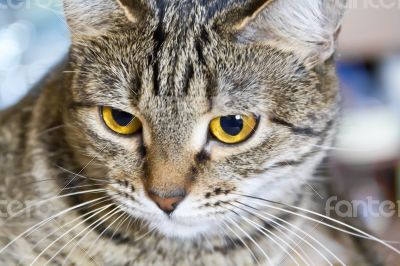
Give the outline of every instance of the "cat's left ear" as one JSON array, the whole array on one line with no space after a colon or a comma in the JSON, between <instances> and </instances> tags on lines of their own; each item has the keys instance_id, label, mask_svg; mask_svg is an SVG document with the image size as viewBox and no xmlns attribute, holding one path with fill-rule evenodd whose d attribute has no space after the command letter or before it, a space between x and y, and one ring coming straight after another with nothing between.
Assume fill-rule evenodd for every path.
<instances>
[{"instance_id":1,"label":"cat's left ear","mask_svg":"<svg viewBox=\"0 0 400 266\"><path fill-rule=\"evenodd\" d=\"M65 16L70 30L72 34L72 39L90 36L99 36L110 30L126 26L130 27L144 19L147 14L148 9L142 0L92 0L88 1L78 0L63 0Z\"/></svg>"},{"instance_id":2,"label":"cat's left ear","mask_svg":"<svg viewBox=\"0 0 400 266\"><path fill-rule=\"evenodd\" d=\"M145 5L143 4L141 0L117 0L117 1L123 10L126 16L131 22L136 23L143 17L143 14L146 9Z\"/></svg>"},{"instance_id":3,"label":"cat's left ear","mask_svg":"<svg viewBox=\"0 0 400 266\"><path fill-rule=\"evenodd\" d=\"M251 42L267 42L274 43L282 47L288 47L299 53L303 56L312 60L321 62L326 60L332 56L335 50L337 38L340 29L341 23L347 0L267 0L259 1L253 1L252 6L253 9L247 10L247 14L241 17L230 25L233 30L233 36L236 41L244 43Z\"/></svg>"}]
</instances>

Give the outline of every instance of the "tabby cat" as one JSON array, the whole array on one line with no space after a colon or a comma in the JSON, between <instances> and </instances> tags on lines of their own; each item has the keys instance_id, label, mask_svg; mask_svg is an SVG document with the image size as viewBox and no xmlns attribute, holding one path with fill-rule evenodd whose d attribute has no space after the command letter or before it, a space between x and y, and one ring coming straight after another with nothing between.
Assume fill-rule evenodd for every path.
<instances>
[{"instance_id":1,"label":"tabby cat","mask_svg":"<svg viewBox=\"0 0 400 266\"><path fill-rule=\"evenodd\" d=\"M339 99L334 60L335 47L346 0L146 0L64 0L64 8L72 42L68 57L18 104L2 112L0 116L0 187L1 203L0 265L379 265L379 256L364 257L362 240L354 241L350 234L332 228L340 226L337 222L312 213L321 211L329 188L313 182L316 169L326 155L321 147L331 145L336 127ZM352 234L367 237L364 233Z\"/></svg>"}]
</instances>

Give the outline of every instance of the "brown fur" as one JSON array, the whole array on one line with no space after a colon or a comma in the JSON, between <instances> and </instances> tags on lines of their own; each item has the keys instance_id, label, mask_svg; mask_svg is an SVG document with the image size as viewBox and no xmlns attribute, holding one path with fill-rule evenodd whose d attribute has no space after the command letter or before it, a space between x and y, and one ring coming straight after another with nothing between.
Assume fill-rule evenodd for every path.
<instances>
[{"instance_id":1,"label":"brown fur","mask_svg":"<svg viewBox=\"0 0 400 266\"><path fill-rule=\"evenodd\" d=\"M65 13L72 32L72 45L69 57L44 83L21 103L0 115L1 176L0 181L2 198L26 203L29 198L35 202L58 195L77 194L50 200L47 213L36 210L28 217L17 216L3 219L0 236L4 245L15 239L1 254L0 261L6 265L35 263L42 266L47 261L79 265L251 265L257 263L248 247L262 264L270 263L293 265L294 260L303 263L297 255L287 255L289 247L281 248L274 241L285 238L296 251L305 245L299 239L276 229L277 225L249 213L248 205L276 216L302 228L322 241L346 263L362 263L349 238L334 236L321 228L315 229L302 218L260 206L264 202L238 195L245 194L311 209L320 209L311 196L304 194L316 168L326 153L315 145L329 145L333 138L339 100L333 60L334 38L339 27L343 9L343 1L316 1L321 5L294 6L285 0L265 1L88 1L66 0ZM233 114L255 114L261 117L258 128L250 139L238 145L225 145L208 136L208 125L211 118ZM130 137L121 137L105 127L99 115L99 106L110 106L133 114L143 122L143 133ZM149 197L149 191L159 196L176 197L183 190L186 197L170 217L163 213ZM31 226L68 208L101 198L106 197L107 201L94 203L63 214L27 235L17 236ZM286 12L311 13L314 17L295 20L279 21L287 16ZM319 266L325 261L311 247L305 246L303 251ZM249 221L271 229L273 241L267 237ZM338 262L323 249L324 254L333 264ZM97 192L86 190L103 189Z\"/></svg>"}]
</instances>

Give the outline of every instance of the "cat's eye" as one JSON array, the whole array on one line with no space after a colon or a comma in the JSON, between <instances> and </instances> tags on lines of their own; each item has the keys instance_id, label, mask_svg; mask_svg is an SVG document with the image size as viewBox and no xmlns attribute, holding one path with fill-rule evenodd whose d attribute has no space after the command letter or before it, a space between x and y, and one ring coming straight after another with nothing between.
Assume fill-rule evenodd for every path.
<instances>
[{"instance_id":1,"label":"cat's eye","mask_svg":"<svg viewBox=\"0 0 400 266\"><path fill-rule=\"evenodd\" d=\"M109 107L101 107L101 115L104 122L108 128L117 133L123 135L131 135L137 133L142 128L142 124L138 118L131 114L120 110Z\"/></svg>"},{"instance_id":2,"label":"cat's eye","mask_svg":"<svg viewBox=\"0 0 400 266\"><path fill-rule=\"evenodd\" d=\"M236 144L244 141L248 139L254 132L257 125L257 119L254 115L249 116L243 115L232 115L230 116L225 116L216 118L211 121L210 126L210 131L213 136L218 140L224 143L229 144Z\"/></svg>"}]
</instances>

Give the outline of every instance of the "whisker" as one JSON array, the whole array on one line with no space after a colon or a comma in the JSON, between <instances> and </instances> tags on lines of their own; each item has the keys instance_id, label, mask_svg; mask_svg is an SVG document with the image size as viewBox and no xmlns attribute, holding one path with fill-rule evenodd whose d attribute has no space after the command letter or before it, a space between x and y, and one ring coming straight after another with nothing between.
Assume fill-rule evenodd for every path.
<instances>
[{"instance_id":1,"label":"whisker","mask_svg":"<svg viewBox=\"0 0 400 266\"><path fill-rule=\"evenodd\" d=\"M21 184L21 187L32 186L32 185L46 182L51 181L57 180L59 178L50 178L46 179L43 179L34 181L27 183Z\"/></svg>"},{"instance_id":2,"label":"whisker","mask_svg":"<svg viewBox=\"0 0 400 266\"><path fill-rule=\"evenodd\" d=\"M99 240L103 235L106 232L110 229L112 225L119 221L126 213L121 209L117 207L120 210L116 213L122 212L123 213L119 216L103 230L98 236L92 244L87 250L87 253L91 254L90 253L90 252L96 243L98 243Z\"/></svg>"},{"instance_id":3,"label":"whisker","mask_svg":"<svg viewBox=\"0 0 400 266\"><path fill-rule=\"evenodd\" d=\"M61 194L63 190L71 184L76 178L77 177L92 163L98 156L98 155L94 156L79 172L75 174L73 178L66 184L64 188L61 189L60 194ZM109 145L110 144L106 144L100 151L99 153L102 153Z\"/></svg>"},{"instance_id":4,"label":"whisker","mask_svg":"<svg viewBox=\"0 0 400 266\"><path fill-rule=\"evenodd\" d=\"M89 225L85 228L72 239L61 248L58 252L59 253L60 252L73 241L82 234L89 229L91 229L83 235L77 242L74 246L68 253L66 257L64 259L63 265L66 263L70 255L72 255L74 251L85 238L97 228L102 224L108 220L110 218L116 214L121 211L118 207L115 207L107 213ZM86 250L87 255L89 250ZM90 227L95 226L92 228Z\"/></svg>"},{"instance_id":5,"label":"whisker","mask_svg":"<svg viewBox=\"0 0 400 266\"><path fill-rule=\"evenodd\" d=\"M118 231L121 227L130 217L130 215L126 213L123 214L127 217L121 220L121 221L116 228L111 236L110 240L112 241L114 237L117 233Z\"/></svg>"},{"instance_id":6,"label":"whisker","mask_svg":"<svg viewBox=\"0 0 400 266\"><path fill-rule=\"evenodd\" d=\"M156 230L156 228L152 228L151 230L147 230L149 231L147 232L141 236L135 239L135 242L137 242L143 239L149 235L150 234L154 233ZM144 226L146 227L149 225L147 224Z\"/></svg>"},{"instance_id":7,"label":"whisker","mask_svg":"<svg viewBox=\"0 0 400 266\"><path fill-rule=\"evenodd\" d=\"M129 219L128 222L127 227L126 225L125 229L127 232L130 231L133 225L132 222L136 221L136 218L133 217L128 214Z\"/></svg>"},{"instance_id":8,"label":"whisker","mask_svg":"<svg viewBox=\"0 0 400 266\"><path fill-rule=\"evenodd\" d=\"M223 232L223 236L224 236L228 237L231 242L232 244L233 242L233 244L237 249L238 245L236 244L236 240L235 242L230 235L225 229L224 227L218 224L217 225Z\"/></svg>"},{"instance_id":9,"label":"whisker","mask_svg":"<svg viewBox=\"0 0 400 266\"><path fill-rule=\"evenodd\" d=\"M98 211L96 212L89 217L85 219L68 230L60 236L58 237L52 242L36 256L36 258L32 261L30 265L34 265L37 260L50 248L56 243L79 226L83 224L100 213L104 210L113 205L114 204L109 204L101 208L96 210ZM56 254L45 264L47 265L51 260L55 258L55 256L60 252L56 252Z\"/></svg>"},{"instance_id":10,"label":"whisker","mask_svg":"<svg viewBox=\"0 0 400 266\"><path fill-rule=\"evenodd\" d=\"M73 127L74 126L70 125L62 124L64 125L60 125L52 127L38 133L37 134L35 137L40 137L44 135L55 131L63 128L69 126Z\"/></svg>"},{"instance_id":11,"label":"whisker","mask_svg":"<svg viewBox=\"0 0 400 266\"><path fill-rule=\"evenodd\" d=\"M93 224L98 223L98 224L89 231L78 241L74 247L70 252L72 252L70 254L77 248L82 241L84 239L92 232L98 227L104 223L116 214L122 211L116 207L110 211L106 214L90 225L83 230L77 235L69 241L63 246L49 259L45 265L48 265L62 250L70 244L78 237L84 232L92 226ZM89 254L89 250L91 249L87 249L85 253L91 258ZM91 248L96 243L98 239L92 244Z\"/></svg>"},{"instance_id":12,"label":"whisker","mask_svg":"<svg viewBox=\"0 0 400 266\"><path fill-rule=\"evenodd\" d=\"M299 265L297 261L293 258L293 256L286 251L281 244L280 244L274 239L263 231L258 228L260 227L256 222L257 227L255 227L254 226L253 221L250 220L245 217L241 217L237 212L230 209L226 208L227 209L234 213L240 218L245 219L246 222L254 227L256 230L260 232L267 237L273 242L280 248L282 249L282 251L286 252L296 264L297 265ZM256 245L262 252L267 259L270 265L273 265L270 258L269 257L260 246L258 243ZM249 235L243 230L239 229L249 237L251 235ZM238 228L239 225L229 218ZM250 239L253 243L257 243L256 242Z\"/></svg>"},{"instance_id":13,"label":"whisker","mask_svg":"<svg viewBox=\"0 0 400 266\"><path fill-rule=\"evenodd\" d=\"M343 222L325 215L309 210L273 201L252 196L239 194L235 193L237 195L250 198L257 200L271 203L283 206L297 210L317 216L328 220L338 224L355 231L359 233L359 234L348 231L341 228L336 227L324 222L322 222L307 216L281 208L273 206L274 205L256 203L262 206L268 207L289 213L308 219L326 226L348 234L356 236L362 238L375 241L385 246L400 255L400 251L388 243L388 241L384 241L355 227L347 224Z\"/></svg>"},{"instance_id":14,"label":"whisker","mask_svg":"<svg viewBox=\"0 0 400 266\"><path fill-rule=\"evenodd\" d=\"M316 224L309 233L309 234L313 233L320 224ZM278 263L278 265L282 264L286 259L287 258L286 256L282 258L281 259ZM301 244L303 242L301 241L297 243L294 247L295 248ZM344 264L343 266L345 266Z\"/></svg>"},{"instance_id":15,"label":"whisker","mask_svg":"<svg viewBox=\"0 0 400 266\"><path fill-rule=\"evenodd\" d=\"M356 149L352 148L338 147L331 146L319 145L310 144L310 145L315 147L320 148L323 150L343 151L348 152L356 152L360 153L371 152L376 152L376 150L372 149Z\"/></svg>"},{"instance_id":16,"label":"whisker","mask_svg":"<svg viewBox=\"0 0 400 266\"><path fill-rule=\"evenodd\" d=\"M261 247L253 238L232 219L229 217L227 217L233 225L239 229L250 241L258 248L265 257L269 263L271 266L272 264L272 262L270 258Z\"/></svg>"},{"instance_id":17,"label":"whisker","mask_svg":"<svg viewBox=\"0 0 400 266\"><path fill-rule=\"evenodd\" d=\"M273 238L269 235L271 235L278 239L279 240L295 253L306 265L310 265L300 253L292 247L287 242L277 235L270 230L259 224L245 217L241 217L244 219L249 223L252 224L257 227L257 230L267 237L272 241L278 245L296 264L296 265L300 265L299 264L287 250ZM253 215L248 211L233 204L229 203L228 204L238 209L246 212L250 214L254 217L260 218L254 215ZM284 235L287 236L284 232L275 226L273 226L274 228ZM290 239L290 237L287 238ZM303 252L304 254L304 249Z\"/></svg>"},{"instance_id":18,"label":"whisker","mask_svg":"<svg viewBox=\"0 0 400 266\"><path fill-rule=\"evenodd\" d=\"M22 233L20 234L6 245L1 249L0 250L0 254L18 240L22 237L26 235L27 233L31 232L31 233L50 221L57 217L58 217L64 214L79 208L90 204L108 197L109 196L106 196L99 198L86 202L77 205L69 208L58 213L34 225L29 228Z\"/></svg>"},{"instance_id":19,"label":"whisker","mask_svg":"<svg viewBox=\"0 0 400 266\"><path fill-rule=\"evenodd\" d=\"M260 266L261 265L258 259L252 250L243 239L240 235L239 235L232 229L230 225L223 220L222 221L222 222L241 242L249 251L252 257L257 264L258 265Z\"/></svg>"},{"instance_id":20,"label":"whisker","mask_svg":"<svg viewBox=\"0 0 400 266\"><path fill-rule=\"evenodd\" d=\"M304 234L304 235L312 240L326 251L333 257L339 261L340 261L340 259L320 242L305 231L298 227L286 221L275 215L269 214L270 213L266 212L263 213L269 216L273 218L272 219L264 216L262 214L258 214L254 212L251 212L255 215L262 218L262 219L266 219L271 222L276 223L274 219L278 220L286 224ZM329 265L333 266L325 255L307 240L299 235L295 232L289 229L286 229L294 233L298 238L309 246L321 256ZM259 210L255 208L243 203L236 201L236 202L249 208L255 210ZM280 225L279 223L276 224Z\"/></svg>"},{"instance_id":21,"label":"whisker","mask_svg":"<svg viewBox=\"0 0 400 266\"><path fill-rule=\"evenodd\" d=\"M55 196L47 199L42 200L38 202L27 206L21 210L10 216L1 224L4 225L12 219L19 216L21 214L27 210L31 208L37 207L41 205L56 199L60 199L78 195L86 194L91 193L99 193L106 192L106 190L104 189L92 189L94 190L89 190L76 192L60 195ZM0 252L1 254L1 249Z\"/></svg>"},{"instance_id":22,"label":"whisker","mask_svg":"<svg viewBox=\"0 0 400 266\"><path fill-rule=\"evenodd\" d=\"M83 188L94 187L101 187L105 185L106 184L100 184L92 183L94 184L89 184L77 186L67 187L66 190L74 190Z\"/></svg>"},{"instance_id":23,"label":"whisker","mask_svg":"<svg viewBox=\"0 0 400 266\"><path fill-rule=\"evenodd\" d=\"M57 167L63 171L72 175L74 175L73 176L66 186L65 185L64 189L68 187L76 178L80 178L90 180L99 182L103 182L107 184L114 184L116 183L108 180L106 180L100 179L88 177L81 174L82 170L80 173L75 173L71 171L60 166L56 165L56 167Z\"/></svg>"},{"instance_id":24,"label":"whisker","mask_svg":"<svg viewBox=\"0 0 400 266\"><path fill-rule=\"evenodd\" d=\"M97 211L98 211L98 208L95 208L95 209L84 214L79 216L71 221L54 230L50 233L36 242L32 249L34 249L43 241L59 231L64 228L88 216ZM91 206L92 208L95 206L111 200L112 199L107 198L107 199L97 202Z\"/></svg>"},{"instance_id":25,"label":"whisker","mask_svg":"<svg viewBox=\"0 0 400 266\"><path fill-rule=\"evenodd\" d=\"M52 178L37 180L27 183L21 184L21 187L29 186L33 186L32 185L46 182L58 180L61 178L59 177L54 177L56 178ZM115 184L117 183L106 180L97 179L84 176L80 175L79 178L92 181L101 182L105 184ZM65 169L64 169L62 170L69 171ZM73 172L69 172L72 174L73 174ZM72 187L68 187L66 188L70 188Z\"/></svg>"}]
</instances>

